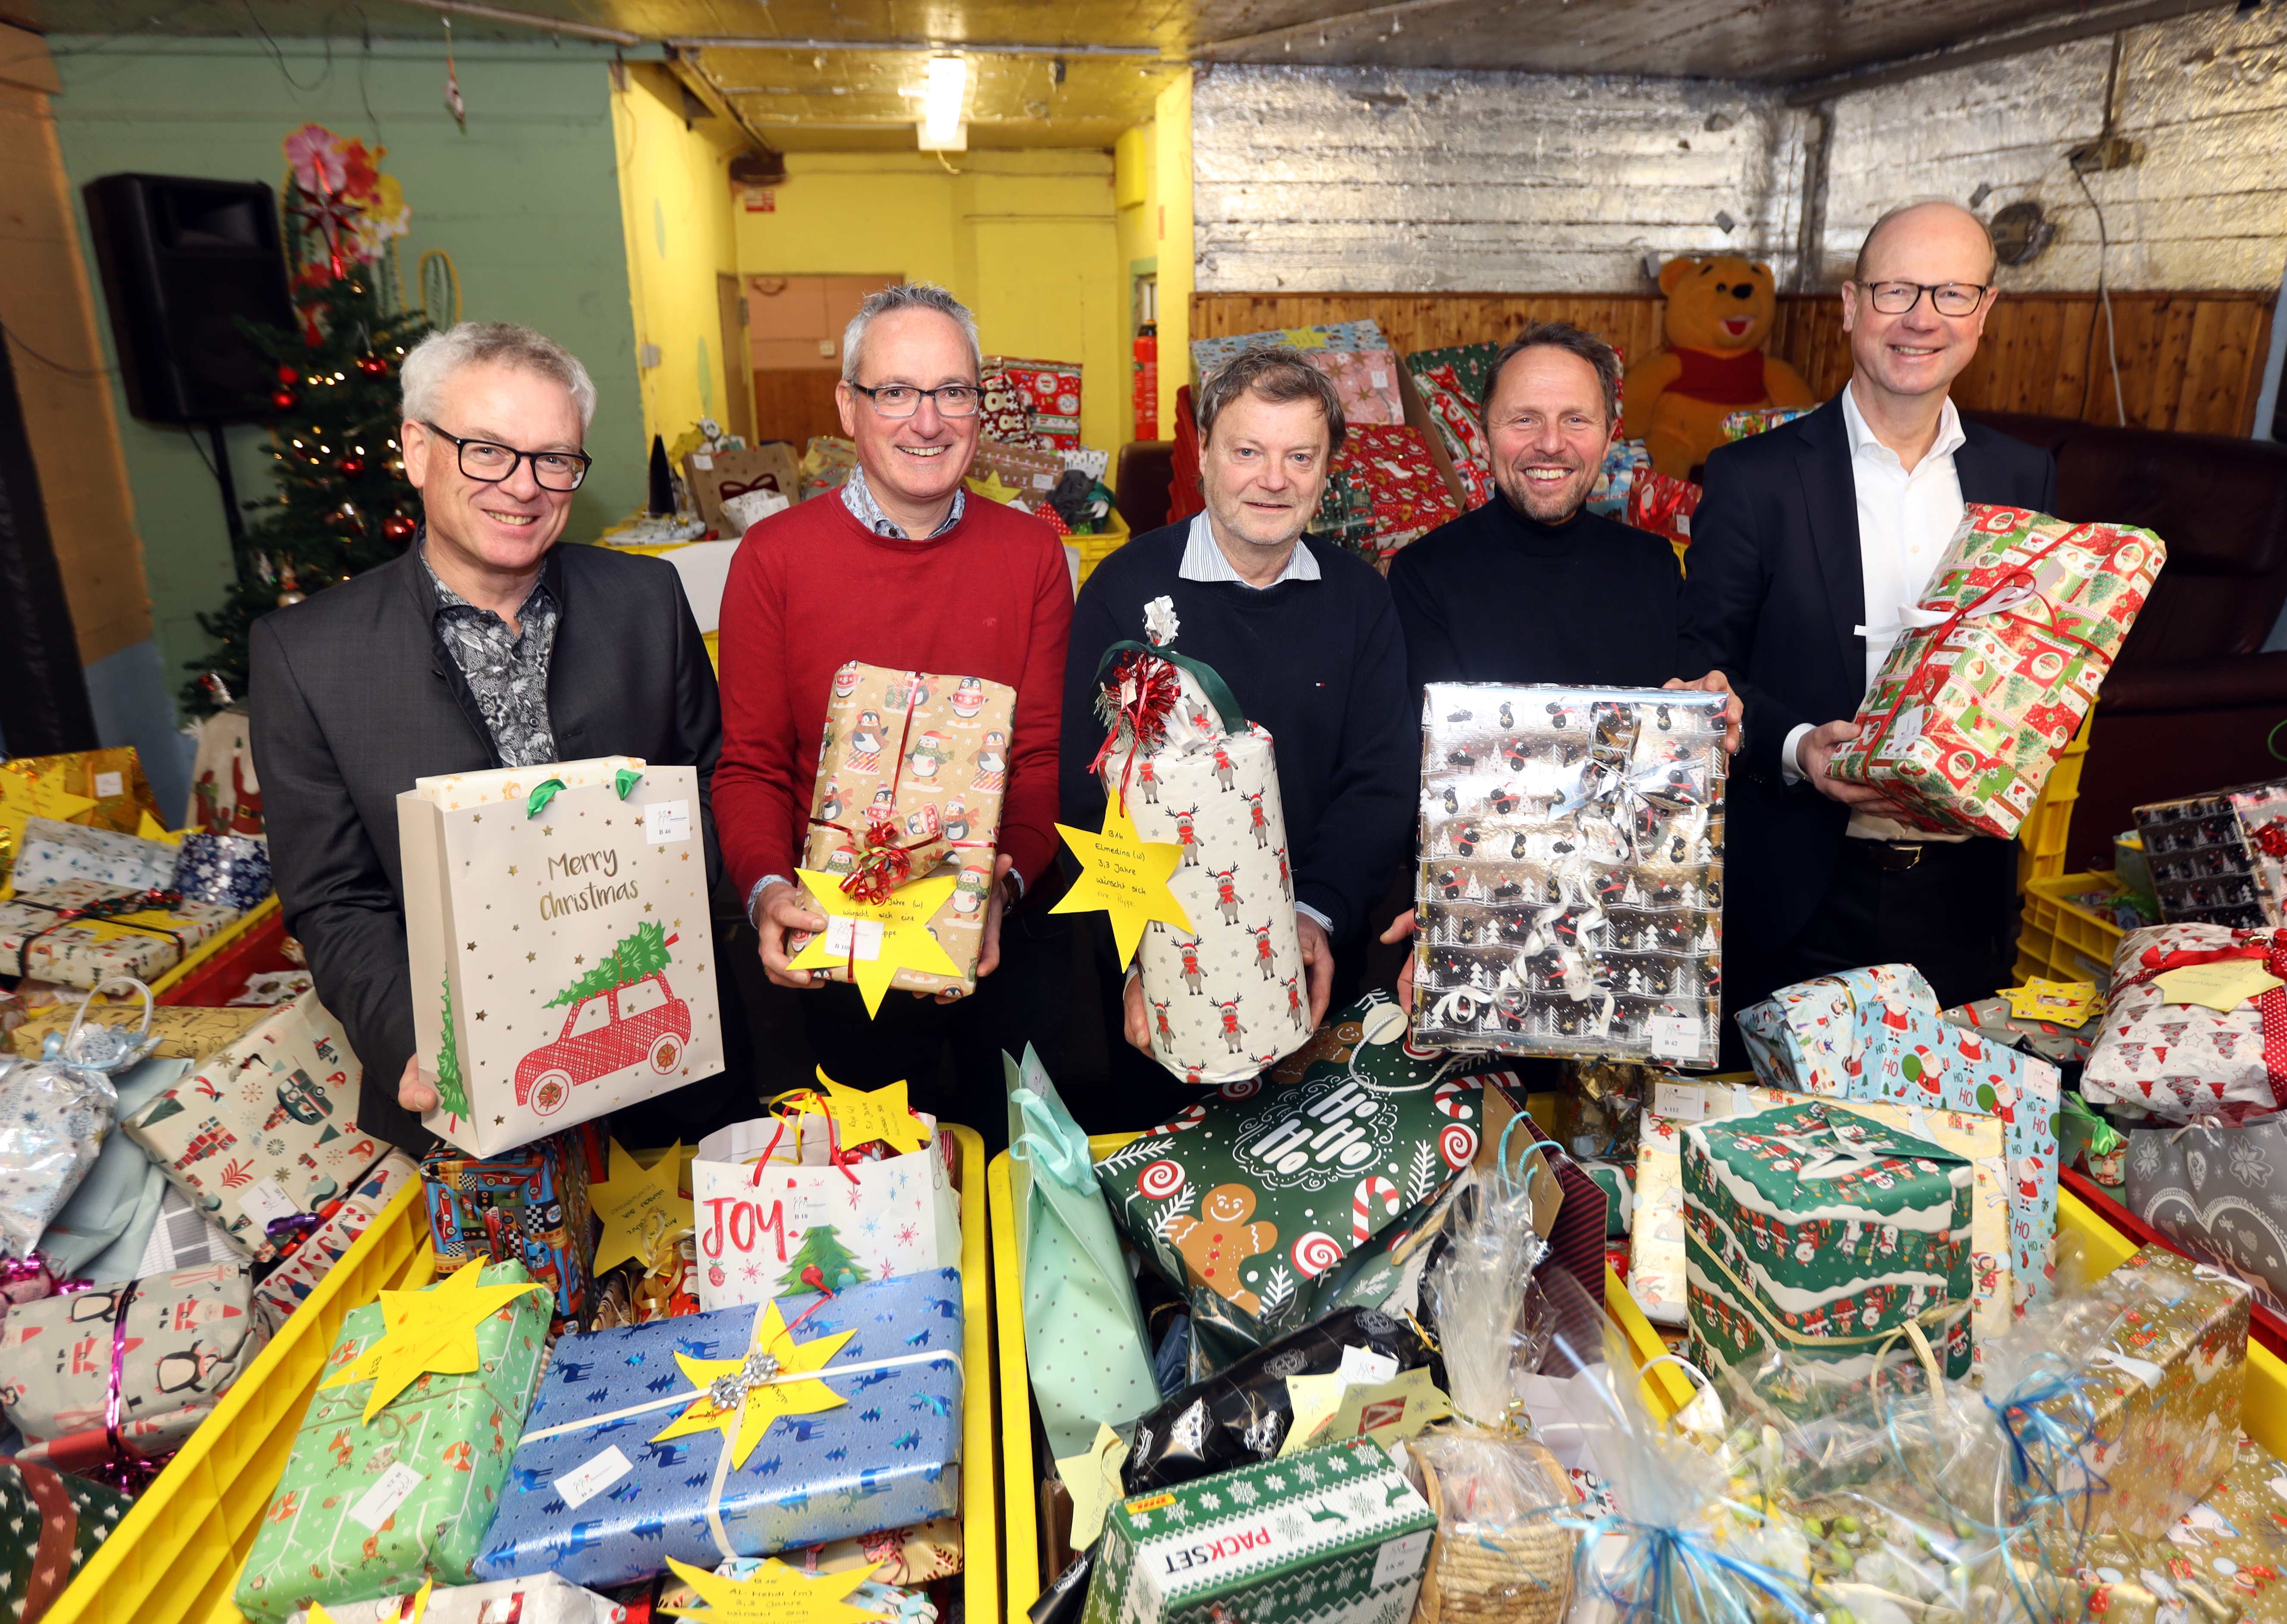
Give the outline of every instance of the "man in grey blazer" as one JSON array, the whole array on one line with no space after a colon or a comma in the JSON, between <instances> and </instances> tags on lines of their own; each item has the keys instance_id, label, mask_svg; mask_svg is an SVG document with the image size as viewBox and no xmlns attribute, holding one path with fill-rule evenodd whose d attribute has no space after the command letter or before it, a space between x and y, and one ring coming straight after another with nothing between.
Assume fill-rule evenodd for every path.
<instances>
[{"instance_id":1,"label":"man in grey blazer","mask_svg":"<svg viewBox=\"0 0 2287 1624\"><path fill-rule=\"evenodd\" d=\"M421 495L425 523L403 556L257 622L251 635L250 741L264 789L272 860L288 928L303 944L320 1000L341 1018L365 1071L357 1121L369 1132L417 1153L433 1141L417 1118L436 1098L416 1071L395 797L419 777L621 754L698 768L710 883L720 873L708 791L721 742L716 680L675 569L657 559L585 545L558 547L572 500L591 462L582 448L597 393L580 361L539 332L506 323L461 323L417 345L402 365L404 471ZM724 984L727 1072L648 1105L661 1143L750 1114L748 1048L736 991Z\"/></svg>"}]
</instances>

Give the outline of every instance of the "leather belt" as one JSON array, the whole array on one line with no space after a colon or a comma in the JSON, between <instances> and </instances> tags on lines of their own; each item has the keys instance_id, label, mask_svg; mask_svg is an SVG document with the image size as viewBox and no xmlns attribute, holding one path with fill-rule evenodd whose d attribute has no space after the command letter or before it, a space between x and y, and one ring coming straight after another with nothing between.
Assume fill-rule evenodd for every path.
<instances>
[{"instance_id":1,"label":"leather belt","mask_svg":"<svg viewBox=\"0 0 2287 1624\"><path fill-rule=\"evenodd\" d=\"M1861 850L1866 861L1880 872L1895 873L1909 871L1917 866L1928 848L1926 843L1891 842L1853 839L1848 844Z\"/></svg>"}]
</instances>

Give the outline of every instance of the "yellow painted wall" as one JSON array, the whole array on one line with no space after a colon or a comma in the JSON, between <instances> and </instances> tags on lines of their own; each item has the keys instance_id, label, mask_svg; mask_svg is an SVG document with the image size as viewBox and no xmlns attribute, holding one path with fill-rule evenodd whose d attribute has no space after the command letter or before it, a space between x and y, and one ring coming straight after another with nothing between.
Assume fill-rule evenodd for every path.
<instances>
[{"instance_id":1,"label":"yellow painted wall","mask_svg":"<svg viewBox=\"0 0 2287 1624\"><path fill-rule=\"evenodd\" d=\"M637 346L657 344L661 364L639 371L646 443L655 434L672 443L703 415L727 424L724 362L715 276L740 270L727 165L735 147L715 118L685 123L679 86L666 68L631 63L613 85L613 115Z\"/></svg>"},{"instance_id":2,"label":"yellow painted wall","mask_svg":"<svg viewBox=\"0 0 2287 1624\"><path fill-rule=\"evenodd\" d=\"M1177 391L1188 382L1189 302L1194 285L1191 74L1188 70L1159 93L1153 125L1156 158L1153 199L1150 206L1158 255L1160 424L1164 432L1172 432Z\"/></svg>"},{"instance_id":3,"label":"yellow painted wall","mask_svg":"<svg viewBox=\"0 0 2287 1624\"><path fill-rule=\"evenodd\" d=\"M1127 281L1113 206L1113 161L1108 152L1053 149L948 154L949 165L927 154L797 152L787 154L787 179L775 190L772 212L733 209L738 267L746 276L896 273L946 285L975 312L985 351L1033 359L1077 360L1083 366L1082 440L1110 450L1131 437Z\"/></svg>"},{"instance_id":4,"label":"yellow painted wall","mask_svg":"<svg viewBox=\"0 0 2287 1624\"><path fill-rule=\"evenodd\" d=\"M1159 196L1156 120L1124 131L1115 150L1119 264L1123 279L1131 279L1138 264L1155 262L1162 249L1158 234ZM1131 285L1129 308L1124 312L1123 335L1132 332L1134 313ZM1157 432L1146 432L1142 438L1159 438Z\"/></svg>"}]
</instances>

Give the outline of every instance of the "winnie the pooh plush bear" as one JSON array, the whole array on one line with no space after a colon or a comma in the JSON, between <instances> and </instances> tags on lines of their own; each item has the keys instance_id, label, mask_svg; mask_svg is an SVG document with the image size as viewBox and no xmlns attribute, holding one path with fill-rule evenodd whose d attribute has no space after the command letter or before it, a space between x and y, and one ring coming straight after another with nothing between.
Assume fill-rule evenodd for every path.
<instances>
[{"instance_id":1,"label":"winnie the pooh plush bear","mask_svg":"<svg viewBox=\"0 0 2287 1624\"><path fill-rule=\"evenodd\" d=\"M1658 281L1666 301L1664 325L1668 347L1635 364L1626 373L1626 392L1631 423L1641 425L1652 465L1661 473L1685 479L1725 440L1721 424L1726 415L1749 406L1810 406L1815 399L1800 376L1787 363L1762 353L1776 313L1775 280L1769 265L1734 256L1686 256L1664 264Z\"/></svg>"}]
</instances>

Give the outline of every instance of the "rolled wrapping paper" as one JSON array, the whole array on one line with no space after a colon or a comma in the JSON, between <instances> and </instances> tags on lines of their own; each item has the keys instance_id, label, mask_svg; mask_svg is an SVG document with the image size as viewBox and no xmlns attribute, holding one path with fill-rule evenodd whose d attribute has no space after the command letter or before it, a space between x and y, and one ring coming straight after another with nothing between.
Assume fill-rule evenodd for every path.
<instances>
[{"instance_id":1,"label":"rolled wrapping paper","mask_svg":"<svg viewBox=\"0 0 2287 1624\"><path fill-rule=\"evenodd\" d=\"M273 886L266 840L257 836L196 834L184 836L173 885L187 899L243 912L250 910L269 896Z\"/></svg>"}]
</instances>

